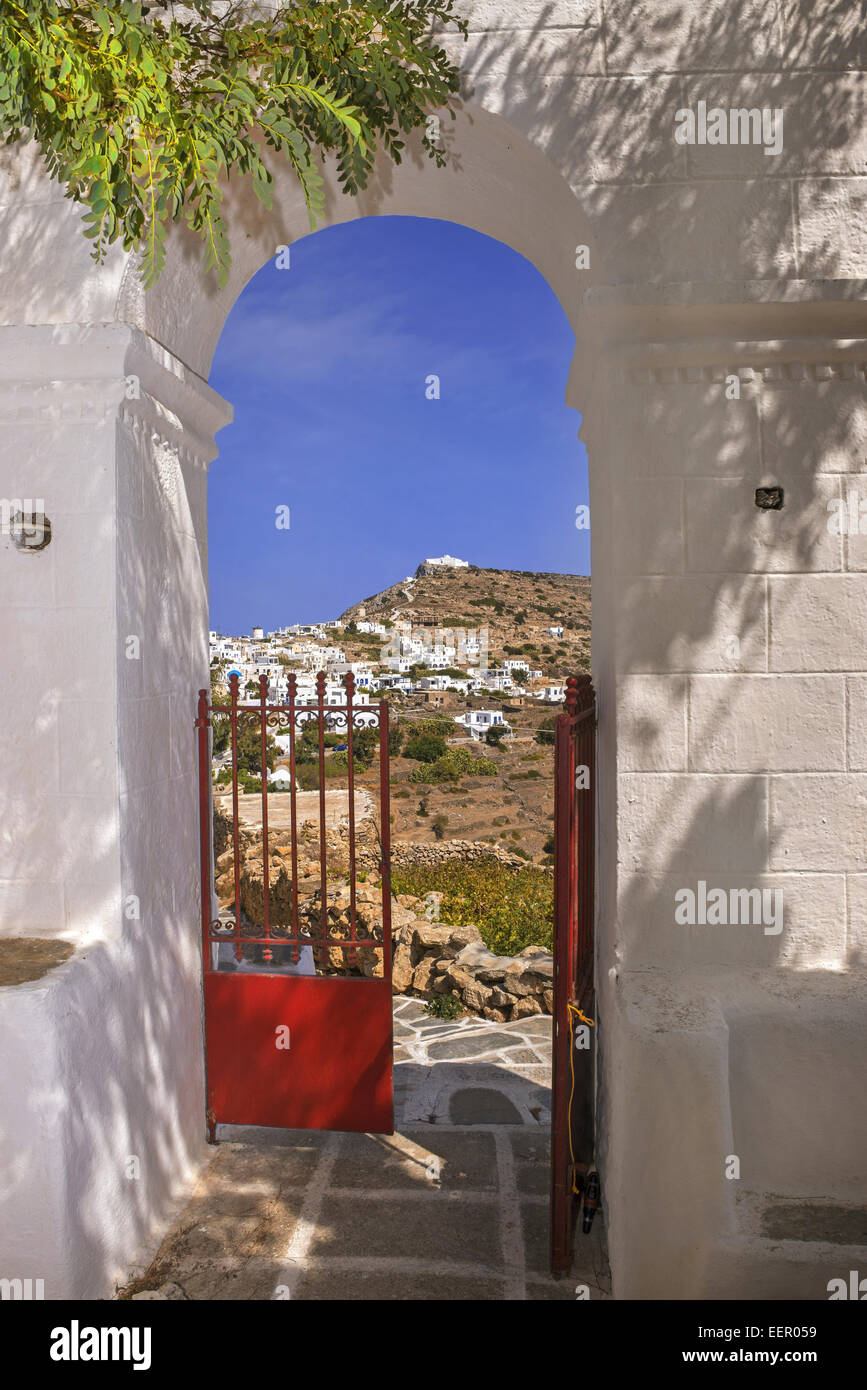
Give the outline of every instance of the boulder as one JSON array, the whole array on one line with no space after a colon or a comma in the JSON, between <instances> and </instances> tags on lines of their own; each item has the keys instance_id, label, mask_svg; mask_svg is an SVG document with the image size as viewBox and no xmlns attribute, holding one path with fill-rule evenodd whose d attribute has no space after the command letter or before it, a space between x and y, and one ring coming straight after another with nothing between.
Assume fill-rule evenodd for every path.
<instances>
[{"instance_id":1,"label":"boulder","mask_svg":"<svg viewBox=\"0 0 867 1390\"><path fill-rule=\"evenodd\" d=\"M478 982L473 982L461 991L461 998L468 1007L478 1012L485 1008L492 993L491 989Z\"/></svg>"},{"instance_id":2,"label":"boulder","mask_svg":"<svg viewBox=\"0 0 867 1390\"><path fill-rule=\"evenodd\" d=\"M531 995L535 992L537 985L537 977L533 976L526 969L523 962L514 958L509 965L503 976L503 988L513 995L520 997Z\"/></svg>"},{"instance_id":3,"label":"boulder","mask_svg":"<svg viewBox=\"0 0 867 1390\"><path fill-rule=\"evenodd\" d=\"M394 953L392 968L392 981L394 993L402 994L410 988L413 978L413 967L411 951L408 944L400 943Z\"/></svg>"},{"instance_id":4,"label":"boulder","mask_svg":"<svg viewBox=\"0 0 867 1390\"><path fill-rule=\"evenodd\" d=\"M413 937L413 946L417 951L425 952L436 948L439 955L445 954L444 948L451 948L451 934L454 929L450 926L429 924L421 919L416 919ZM454 948L451 953L455 955L458 951Z\"/></svg>"},{"instance_id":5,"label":"boulder","mask_svg":"<svg viewBox=\"0 0 867 1390\"><path fill-rule=\"evenodd\" d=\"M457 954L456 962L460 967L472 972L475 977L485 983L492 983L503 979L507 968L512 962L512 958L497 955L478 942L471 942Z\"/></svg>"},{"instance_id":6,"label":"boulder","mask_svg":"<svg viewBox=\"0 0 867 1390\"><path fill-rule=\"evenodd\" d=\"M477 983L474 976L452 962L446 972L446 977L450 986L461 992L465 989L472 986Z\"/></svg>"},{"instance_id":7,"label":"boulder","mask_svg":"<svg viewBox=\"0 0 867 1390\"><path fill-rule=\"evenodd\" d=\"M412 980L412 988L423 995L431 988L431 978L434 973L435 962L431 957L426 957L414 969Z\"/></svg>"},{"instance_id":8,"label":"boulder","mask_svg":"<svg viewBox=\"0 0 867 1390\"><path fill-rule=\"evenodd\" d=\"M511 1018L513 1021L522 1018L537 1015L542 1013L542 1009L538 1001L531 996L527 996L518 1000L514 1006L511 1013Z\"/></svg>"}]
</instances>

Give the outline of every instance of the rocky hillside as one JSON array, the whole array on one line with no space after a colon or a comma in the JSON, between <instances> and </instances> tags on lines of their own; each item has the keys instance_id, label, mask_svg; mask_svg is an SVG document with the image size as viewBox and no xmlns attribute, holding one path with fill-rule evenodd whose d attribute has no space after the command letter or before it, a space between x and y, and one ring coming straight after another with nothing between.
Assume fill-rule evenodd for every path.
<instances>
[{"instance_id":1,"label":"rocky hillside","mask_svg":"<svg viewBox=\"0 0 867 1390\"><path fill-rule=\"evenodd\" d=\"M350 607L341 615L344 622L364 620L377 622L407 620L415 626L488 628L488 664L497 666L505 656L525 657L552 680L589 669L590 645L590 578L585 576L487 569L471 566L467 569L448 569L402 581ZM548 634L548 627L563 626L563 638Z\"/></svg>"}]
</instances>

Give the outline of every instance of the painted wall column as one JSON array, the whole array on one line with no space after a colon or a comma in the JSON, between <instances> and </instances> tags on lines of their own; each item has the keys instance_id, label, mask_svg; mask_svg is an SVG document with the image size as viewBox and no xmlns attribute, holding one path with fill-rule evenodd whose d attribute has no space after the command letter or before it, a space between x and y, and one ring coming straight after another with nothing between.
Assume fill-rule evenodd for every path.
<instances>
[{"instance_id":1,"label":"painted wall column","mask_svg":"<svg viewBox=\"0 0 867 1390\"><path fill-rule=\"evenodd\" d=\"M702 306L629 291L593 292L588 315L604 343L583 431L591 458L594 589L610 593L604 616L594 608L594 667L600 692L600 845L617 841L616 863L601 850L599 957L602 1137L615 1293L622 1297L732 1296L734 1289L764 1297L783 1286L822 1296L809 1258L783 1275L762 1223L778 1198L852 1200L858 1192L858 1156L867 1143L856 1072L867 1032L859 999L864 959L862 811L867 750L862 708L867 683L867 537L839 532L850 491L863 496L867 427L867 314L855 287L805 286L801 303L787 284L774 296L767 287L719 287L717 303ZM806 1103L792 1114L791 1069L803 1077ZM830 336L831 321L852 336Z\"/></svg>"}]
</instances>

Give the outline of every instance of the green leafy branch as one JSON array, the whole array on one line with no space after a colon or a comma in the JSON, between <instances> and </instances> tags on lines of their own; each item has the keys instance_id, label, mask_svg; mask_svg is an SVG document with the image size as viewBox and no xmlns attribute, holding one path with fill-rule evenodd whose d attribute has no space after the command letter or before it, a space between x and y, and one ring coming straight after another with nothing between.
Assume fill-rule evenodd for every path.
<instances>
[{"instance_id":1,"label":"green leafy branch","mask_svg":"<svg viewBox=\"0 0 867 1390\"><path fill-rule=\"evenodd\" d=\"M156 283L165 262L165 239L170 223L182 220L204 241L204 264L225 285L232 257L222 206L226 181L233 171L250 178L256 198L270 208L273 178L263 158L266 146L288 159L303 191L312 228L324 212L324 187L317 161L333 152L341 189L351 196L366 186L379 147L398 164L406 143L400 137L425 124L431 109L455 115L451 102L459 86L459 73L432 35L448 23L465 35L467 25L453 14L454 0L335 0L328 3L282 5L272 13L243 2L215 14L212 4L192 0L175 19L173 5L154 7L128 0L111 6L80 0L0 0L0 135L9 143L31 138L40 145L49 174L64 185L69 198L86 205L83 229L99 264L114 241L140 254L140 273L146 288ZM425 150L439 166L445 162L444 150L425 139Z\"/></svg>"}]
</instances>

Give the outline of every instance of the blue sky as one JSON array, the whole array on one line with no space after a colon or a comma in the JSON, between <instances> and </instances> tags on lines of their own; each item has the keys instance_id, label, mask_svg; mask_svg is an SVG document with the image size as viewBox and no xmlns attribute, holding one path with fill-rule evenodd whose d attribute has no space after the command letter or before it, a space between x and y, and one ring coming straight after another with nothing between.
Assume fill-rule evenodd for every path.
<instances>
[{"instance_id":1,"label":"blue sky","mask_svg":"<svg viewBox=\"0 0 867 1390\"><path fill-rule=\"evenodd\" d=\"M588 501L586 451L577 437L581 417L563 402L575 337L555 296L538 271L510 248L455 223L392 216L363 219L312 234L292 245L289 270L270 262L251 280L232 310L218 344L210 382L235 407L235 422L218 434L219 455L209 467L211 627L233 634L334 617L350 605L411 574L423 558L449 553L483 567L589 574L589 532L575 529L575 507ZM440 377L440 399L426 399L426 378ZM289 507L290 528L276 527L277 507Z\"/></svg>"}]
</instances>

